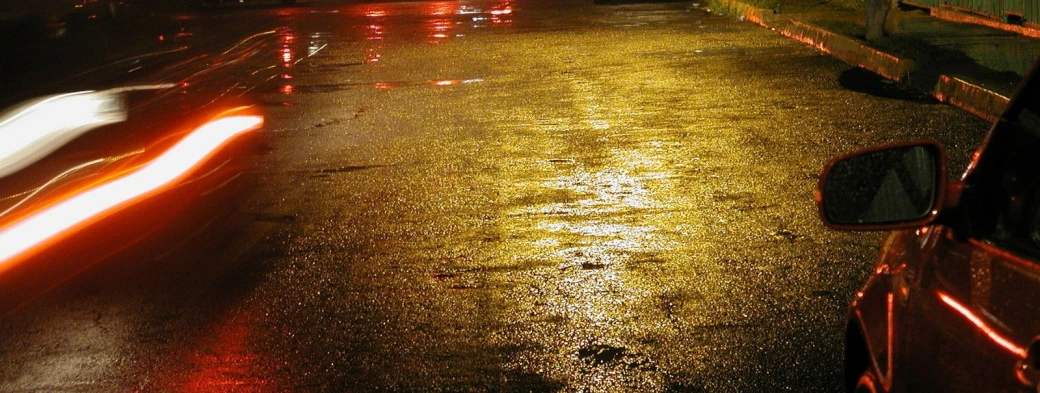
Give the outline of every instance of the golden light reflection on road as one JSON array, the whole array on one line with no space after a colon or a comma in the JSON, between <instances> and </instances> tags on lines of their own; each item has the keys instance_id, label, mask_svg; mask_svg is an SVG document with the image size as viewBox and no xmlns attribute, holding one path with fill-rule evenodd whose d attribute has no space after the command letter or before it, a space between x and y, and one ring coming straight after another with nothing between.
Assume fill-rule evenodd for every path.
<instances>
[{"instance_id":1,"label":"golden light reflection on road","mask_svg":"<svg viewBox=\"0 0 1040 393\"><path fill-rule=\"evenodd\" d=\"M360 343L347 344L348 349L361 348L367 366L408 376L446 375L470 361L536 377L546 385L591 391L666 391L674 375L692 375L706 368L734 370L756 362L754 343L772 304L756 299L792 257L774 257L764 250L791 243L799 230L775 227L796 206L812 207L796 190L782 190L782 203L770 200L776 182L762 174L793 173L808 191L812 181L794 168L805 162L783 161L778 168L762 167L759 129L769 131L777 119L757 115L783 98L749 96L747 81L708 79L728 74L735 56L693 61L691 54L727 50L734 42L642 27L624 31L625 37L560 29L508 38L492 29L476 32L466 19L491 25L488 8L458 8L453 19L434 6L420 16L402 16L406 5L393 5L354 29L385 40L362 41L357 51L340 50L343 59L387 43L381 66L364 66L357 77L380 91L343 94L367 106L351 119L316 95L322 109L311 117L344 120L319 130L322 155L307 154L304 168L351 168L343 173L325 169L308 185L323 198L299 200L312 214L314 233L294 240L291 250L305 250L286 260L325 267L335 291L363 286L339 297L305 299L312 307L289 305L283 312L304 317L312 309L362 313L379 327L360 331L359 343L392 339L393 346L374 351ZM686 8L674 7L645 21L619 17L616 24L657 23L659 18L691 19ZM747 210L784 204L786 211L762 210L745 220ZM447 45L426 45L431 34L446 34ZM519 8L518 30L524 31L528 9ZM295 290L299 277L287 274L286 287ZM435 386L451 386L446 379L429 382ZM402 48L393 44L407 38L414 40ZM357 147L357 135L367 138L363 148ZM327 241L331 233L343 239Z\"/></svg>"},{"instance_id":2,"label":"golden light reflection on road","mask_svg":"<svg viewBox=\"0 0 1040 393\"><path fill-rule=\"evenodd\" d=\"M661 219L677 196L669 194L679 188L680 175L660 140L632 142L630 133L639 134L624 109L636 104L617 100L611 95L588 92L577 99L592 102L579 106L584 117L526 122L529 132L541 138L529 137L510 142L520 144L519 150L545 152L540 161L521 166L508 175L518 180L499 193L514 196L516 203L506 214L510 218L505 231L514 233L518 241L504 247L517 260L545 261L556 273L536 273L545 283L522 297L536 304L527 311L541 318L560 318L567 321L565 330L539 331L548 327L537 323L529 334L542 340L553 335L568 352L541 355L534 363L556 365L557 369L549 374L562 379L576 379L579 386L619 387L633 383L632 376L655 366L644 355L620 349L632 346L630 329L636 305L652 302L656 288L648 286L637 270L658 254L667 254L678 247L674 235L675 222ZM632 367L630 372L616 373L595 365L614 360Z\"/></svg>"},{"instance_id":3,"label":"golden light reflection on road","mask_svg":"<svg viewBox=\"0 0 1040 393\"><path fill-rule=\"evenodd\" d=\"M629 254L648 251L655 245L657 227L643 222L624 222L633 220L612 220L599 215L627 214L629 209L651 209L660 206L652 198L644 183L645 179L607 169L597 173L589 173L580 168L573 168L570 174L540 184L543 189L580 196L578 200L543 204L519 208L509 214L515 216L542 217L536 224L536 228L543 238L535 241L536 249L544 249L553 259L563 261L561 268L577 267L584 269L596 269L623 263ZM566 239L577 237L588 243L575 247L560 246L574 243Z\"/></svg>"},{"instance_id":4,"label":"golden light reflection on road","mask_svg":"<svg viewBox=\"0 0 1040 393\"><path fill-rule=\"evenodd\" d=\"M759 314L760 306L747 307L756 300L740 295L748 289L724 258L718 257L732 246L715 240L725 232L741 237L767 233L759 228L745 235L733 209L721 210L731 196L744 194L753 175L746 171L731 171L727 180L709 165L749 163L749 153L726 124L726 112L712 108L714 101L744 96L738 85L688 96L684 93L713 83L664 67L639 66L611 67L616 58L583 55L584 51L556 52L561 40L576 48L616 47L614 40L567 37L561 34L513 51L531 56L517 68L550 69L556 72L539 81L487 77L488 85L515 83L542 100L513 99L520 105L496 107L488 125L501 140L496 140L494 185L506 208L496 222L502 242L483 266L524 266L518 277L501 281L520 284L503 300L515 321L495 339L500 342L538 343L509 363L506 367L535 373L568 386L597 391L653 391L666 387L669 370L696 367L697 359L713 358L730 345L725 340L703 340L694 354L666 355L669 343L691 340L687 326L746 326ZM644 59L656 51L679 51L684 44L646 37L626 39L628 56Z\"/></svg>"},{"instance_id":5,"label":"golden light reflection on road","mask_svg":"<svg viewBox=\"0 0 1040 393\"><path fill-rule=\"evenodd\" d=\"M175 303L145 317L144 334L114 338L131 349L130 366L102 364L101 369L147 368L116 391L359 391L576 391L580 392L743 391L823 391L840 382L840 328L845 295L862 281L858 269L871 263L855 255L877 254L872 241L853 243L822 229L811 199L817 168L826 157L889 132L948 132L964 121L943 121L939 106L883 102L842 90L831 78L844 66L778 37L680 3L603 7L573 0L570 4L470 2L360 4L326 15L335 43L295 71L288 98L270 90L267 99L292 105L272 106L271 150L258 157L257 189L240 217L254 227L247 250L196 263L223 268L198 285L173 275L167 291L179 294L151 296L152 284L121 298L126 304ZM294 65L311 35L302 29L290 57ZM870 122L869 113L898 114L870 128L849 127ZM8 334L8 348L22 345L24 334ZM853 103L864 110L844 114L837 103ZM442 44L428 46L431 34L445 34ZM53 335L35 347L60 346ZM80 371L78 381L93 380L95 373Z\"/></svg>"},{"instance_id":6,"label":"golden light reflection on road","mask_svg":"<svg viewBox=\"0 0 1040 393\"><path fill-rule=\"evenodd\" d=\"M279 153L268 156L273 199L262 210L287 234L262 255L271 270L249 308L280 324L269 343L280 343L293 387L327 387L328 381L348 381L341 389L622 392L627 391L762 391L762 385L799 392L773 376L806 375L800 361L825 363L837 347L816 344L841 296L838 289L854 269L820 243L810 195L819 159L840 148L834 140L853 137L843 122L820 124L840 116L812 111L822 103L860 100L831 84L805 77L805 69L773 65L792 60L818 71L819 55L757 30L743 30L683 3L606 7L576 4L561 15L554 7L493 2L382 3L343 8L361 22L348 26L357 42L339 42L329 54L307 65L317 72L297 74L300 86L322 86L292 97L308 112L288 117L299 132L280 133Z\"/></svg>"}]
</instances>

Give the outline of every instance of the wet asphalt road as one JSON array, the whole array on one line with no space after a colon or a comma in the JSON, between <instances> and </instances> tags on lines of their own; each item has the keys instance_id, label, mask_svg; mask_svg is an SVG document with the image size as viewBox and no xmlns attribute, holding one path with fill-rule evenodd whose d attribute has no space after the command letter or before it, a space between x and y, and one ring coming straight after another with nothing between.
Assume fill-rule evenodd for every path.
<instances>
[{"instance_id":1,"label":"wet asphalt road","mask_svg":"<svg viewBox=\"0 0 1040 393\"><path fill-rule=\"evenodd\" d=\"M839 392L845 306L870 269L881 234L837 234L819 224L812 199L818 170L835 154L887 142L927 137L945 142L958 171L988 126L970 115L874 81L840 62L760 28L681 3L594 7L583 1L516 0L506 14L503 2L316 4L294 8L249 8L201 12L185 23L195 45L219 46L256 32L279 29L269 53L279 76L249 88L267 116L263 146L248 174L254 189L220 210L230 216L215 234L202 229L160 256L102 263L0 321L0 391L540 391Z\"/></svg>"}]
</instances>

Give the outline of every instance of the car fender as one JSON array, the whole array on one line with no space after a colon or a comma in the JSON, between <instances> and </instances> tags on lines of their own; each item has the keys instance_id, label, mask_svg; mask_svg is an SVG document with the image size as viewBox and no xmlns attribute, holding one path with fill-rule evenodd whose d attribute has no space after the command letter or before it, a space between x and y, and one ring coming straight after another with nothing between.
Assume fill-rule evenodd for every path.
<instances>
[{"instance_id":1,"label":"car fender","mask_svg":"<svg viewBox=\"0 0 1040 393\"><path fill-rule=\"evenodd\" d=\"M847 356L866 356L861 360L846 359L846 366L871 366L884 390L889 391L899 358L902 337L901 332L905 331L903 315L922 266L926 252L933 244L939 231L932 227L924 227L916 229L890 232L882 244L877 263L863 287L857 291L848 311L848 329L857 328L859 332L847 332L847 340L854 339L859 333L862 343L849 342L845 345L862 345L859 349L846 347ZM846 371L847 376L859 378L850 374L862 373L866 369Z\"/></svg>"}]
</instances>

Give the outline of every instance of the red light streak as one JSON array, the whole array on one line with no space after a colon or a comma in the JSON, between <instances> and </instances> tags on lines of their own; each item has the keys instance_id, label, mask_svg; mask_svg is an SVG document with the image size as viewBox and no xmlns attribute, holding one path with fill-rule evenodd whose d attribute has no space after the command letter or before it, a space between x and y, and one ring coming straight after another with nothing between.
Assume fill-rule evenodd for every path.
<instances>
[{"instance_id":1,"label":"red light streak","mask_svg":"<svg viewBox=\"0 0 1040 393\"><path fill-rule=\"evenodd\" d=\"M0 272L11 266L11 261L60 236L67 234L84 225L138 199L157 192L164 186L174 184L198 166L208 157L237 136L259 128L263 122L263 116L247 115L226 116L209 122L197 128L178 143L150 162L126 175L70 196L38 212L14 222L0 230Z\"/></svg>"},{"instance_id":2,"label":"red light streak","mask_svg":"<svg viewBox=\"0 0 1040 393\"><path fill-rule=\"evenodd\" d=\"M895 335L894 329L895 321L894 295L892 293L888 293L887 298L887 322L886 327L887 331L887 335L886 358L887 356L885 375L883 376L884 380L882 383L887 389L890 388L892 378L891 374L894 367Z\"/></svg>"},{"instance_id":3,"label":"red light streak","mask_svg":"<svg viewBox=\"0 0 1040 393\"><path fill-rule=\"evenodd\" d=\"M993 342L1021 358L1025 358L1027 354L1025 349L1015 344L1008 339L1002 336L966 307L945 293L939 291L938 295L941 301L963 316L991 339Z\"/></svg>"}]
</instances>

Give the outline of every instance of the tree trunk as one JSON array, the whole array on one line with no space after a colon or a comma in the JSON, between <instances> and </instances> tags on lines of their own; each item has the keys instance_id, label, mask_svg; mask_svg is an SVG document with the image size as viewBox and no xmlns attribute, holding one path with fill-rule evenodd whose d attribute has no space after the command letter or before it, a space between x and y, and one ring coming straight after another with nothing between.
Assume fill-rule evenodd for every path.
<instances>
[{"instance_id":1,"label":"tree trunk","mask_svg":"<svg viewBox=\"0 0 1040 393\"><path fill-rule=\"evenodd\" d=\"M885 25L892 1L890 0L865 0L866 22L866 39L869 41L876 41L880 39L884 36Z\"/></svg>"}]
</instances>

